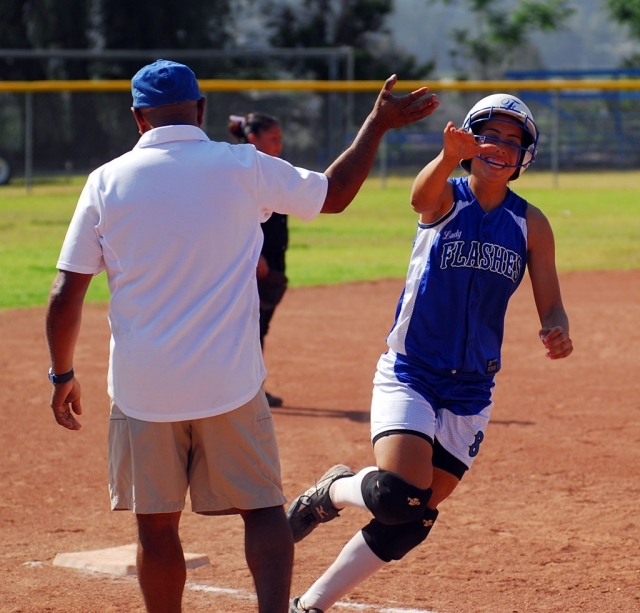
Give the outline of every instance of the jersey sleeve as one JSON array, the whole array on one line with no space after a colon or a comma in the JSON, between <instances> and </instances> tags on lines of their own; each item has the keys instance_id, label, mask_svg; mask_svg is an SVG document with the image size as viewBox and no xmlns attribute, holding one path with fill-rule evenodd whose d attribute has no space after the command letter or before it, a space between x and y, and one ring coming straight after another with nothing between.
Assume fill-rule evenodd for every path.
<instances>
[{"instance_id":1,"label":"jersey sleeve","mask_svg":"<svg viewBox=\"0 0 640 613\"><path fill-rule=\"evenodd\" d=\"M79 273L97 275L105 269L99 228L101 219L100 208L100 195L94 179L91 175L83 189L70 224L66 234L56 268L62 270Z\"/></svg>"},{"instance_id":2,"label":"jersey sleeve","mask_svg":"<svg viewBox=\"0 0 640 613\"><path fill-rule=\"evenodd\" d=\"M283 214L292 215L306 221L312 220L320 213L326 197L328 186L328 179L324 174L293 166L284 160L257 152L258 190L261 221L265 221L273 211Z\"/></svg>"}]
</instances>

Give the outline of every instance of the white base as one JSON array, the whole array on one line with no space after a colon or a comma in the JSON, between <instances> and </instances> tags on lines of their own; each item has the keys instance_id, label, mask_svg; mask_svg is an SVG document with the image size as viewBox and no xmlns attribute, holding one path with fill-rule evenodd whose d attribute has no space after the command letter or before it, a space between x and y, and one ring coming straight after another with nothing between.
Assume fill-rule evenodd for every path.
<instances>
[{"instance_id":1,"label":"white base","mask_svg":"<svg viewBox=\"0 0 640 613\"><path fill-rule=\"evenodd\" d=\"M136 574L136 561L137 543L106 549L82 552L62 553L55 556L53 565L111 574L120 576ZM207 556L203 554L184 553L187 569L196 568L210 563Z\"/></svg>"}]
</instances>

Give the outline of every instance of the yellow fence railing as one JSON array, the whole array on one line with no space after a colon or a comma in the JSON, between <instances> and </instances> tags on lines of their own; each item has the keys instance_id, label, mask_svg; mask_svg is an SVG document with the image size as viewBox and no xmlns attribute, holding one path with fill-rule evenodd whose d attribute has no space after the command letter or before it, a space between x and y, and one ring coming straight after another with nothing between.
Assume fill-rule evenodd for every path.
<instances>
[{"instance_id":1,"label":"yellow fence railing","mask_svg":"<svg viewBox=\"0 0 640 613\"><path fill-rule=\"evenodd\" d=\"M434 91L488 91L537 90L544 91L583 90L631 91L640 90L640 79L565 80L560 78L548 80L496 80L474 81L438 80L427 81L399 80L394 90L412 91L425 86ZM202 91L245 91L250 90L279 91L358 92L378 91L382 86L382 81L344 81L296 80L250 80L204 79L199 81ZM18 93L55 92L110 92L130 90L131 85L129 80L77 80L51 81L0 81L0 92Z\"/></svg>"},{"instance_id":2,"label":"yellow fence railing","mask_svg":"<svg viewBox=\"0 0 640 613\"><path fill-rule=\"evenodd\" d=\"M549 131L550 138L551 166L554 177L557 177L559 165L559 121L558 100L569 92L579 92L588 98L592 94L606 96L613 91L623 96L624 92L640 92L640 79L619 79L556 79L542 80L524 79L469 81L447 80L399 80L395 86L395 91L412 91L426 86L433 92L439 93L447 91L455 92L472 91L494 92L499 91L511 92L548 91L554 100ZM26 187L30 188L33 169L33 133L34 119L33 100L41 93L64 93L129 92L131 85L129 80L46 80L42 81L0 81L0 94L24 94L24 150ZM346 126L352 127L353 94L378 91L383 85L383 81L327 80L249 80L227 79L203 79L199 81L202 92L253 92L260 91L346 93Z\"/></svg>"}]
</instances>

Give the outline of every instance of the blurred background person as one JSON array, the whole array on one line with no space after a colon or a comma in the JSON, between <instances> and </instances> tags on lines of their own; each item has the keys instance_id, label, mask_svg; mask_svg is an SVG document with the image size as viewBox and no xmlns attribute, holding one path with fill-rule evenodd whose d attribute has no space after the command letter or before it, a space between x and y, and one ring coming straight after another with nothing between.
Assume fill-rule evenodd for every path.
<instances>
[{"instance_id":1,"label":"blurred background person","mask_svg":"<svg viewBox=\"0 0 640 613\"><path fill-rule=\"evenodd\" d=\"M287 215L273 212L270 218L261 225L265 237L257 269L258 290L260 299L260 343L264 351L264 340L274 313L286 290L287 280L285 273L285 254L288 244ZM276 117L263 113L255 112L244 116L231 115L229 119L228 130L237 142L253 144L257 150L268 155L279 157L283 146L281 125ZM280 407L283 403L282 398L265 392L270 407Z\"/></svg>"}]
</instances>

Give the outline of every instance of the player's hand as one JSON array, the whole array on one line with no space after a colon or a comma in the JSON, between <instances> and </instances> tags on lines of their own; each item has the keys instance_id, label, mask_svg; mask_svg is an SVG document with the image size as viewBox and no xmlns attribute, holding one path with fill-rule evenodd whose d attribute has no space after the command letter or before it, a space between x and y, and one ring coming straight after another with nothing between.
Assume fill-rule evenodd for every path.
<instances>
[{"instance_id":1,"label":"player's hand","mask_svg":"<svg viewBox=\"0 0 640 613\"><path fill-rule=\"evenodd\" d=\"M546 356L550 359L560 359L568 357L573 352L573 345L568 333L564 328L558 326L553 328L544 328L540 330L539 335L542 342L547 350Z\"/></svg>"},{"instance_id":2,"label":"player's hand","mask_svg":"<svg viewBox=\"0 0 640 613\"><path fill-rule=\"evenodd\" d=\"M401 127L417 121L431 115L439 105L435 94L428 95L428 87L423 87L406 95L398 97L392 95L392 91L397 79L397 75L391 75L386 81L378 96L371 116L373 120L385 130Z\"/></svg>"},{"instance_id":3,"label":"player's hand","mask_svg":"<svg viewBox=\"0 0 640 613\"><path fill-rule=\"evenodd\" d=\"M262 279L266 277L269 273L270 269L268 264L266 260L263 255L260 255L256 270L257 279Z\"/></svg>"},{"instance_id":4,"label":"player's hand","mask_svg":"<svg viewBox=\"0 0 640 613\"><path fill-rule=\"evenodd\" d=\"M476 139L472 132L461 128L456 128L453 122L449 121L444 130L444 156L456 159L457 161L470 159L478 155L497 151L498 147L494 144L484 143Z\"/></svg>"},{"instance_id":5,"label":"player's hand","mask_svg":"<svg viewBox=\"0 0 640 613\"><path fill-rule=\"evenodd\" d=\"M64 384L53 385L53 388L50 405L53 411L55 419L59 425L71 430L79 430L81 425L74 416L71 411L77 415L82 415L82 409L80 401L81 393L80 385L75 377L72 380Z\"/></svg>"}]
</instances>

